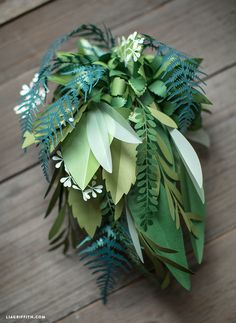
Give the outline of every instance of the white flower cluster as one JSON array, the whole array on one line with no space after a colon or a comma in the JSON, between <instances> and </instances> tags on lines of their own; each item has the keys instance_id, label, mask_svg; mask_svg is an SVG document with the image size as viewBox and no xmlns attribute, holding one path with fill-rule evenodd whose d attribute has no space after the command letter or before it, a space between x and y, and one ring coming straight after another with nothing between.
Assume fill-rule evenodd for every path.
<instances>
[{"instance_id":1,"label":"white flower cluster","mask_svg":"<svg viewBox=\"0 0 236 323\"><path fill-rule=\"evenodd\" d=\"M62 177L60 180L64 187L71 187L73 188L81 191L83 196L84 201L86 201L90 199L91 197L96 198L98 193L99 194L102 193L103 185L96 185L96 176L94 176L91 185L88 185L88 186L89 187L84 190L80 190L82 189L76 185L73 181L73 179L70 173L66 167L64 165L65 169L65 170L68 175L69 176ZM60 151L57 151L57 155L56 155L51 158L55 161L56 161L55 167L59 169L63 162L63 158L62 155Z\"/></svg>"},{"instance_id":2,"label":"white flower cluster","mask_svg":"<svg viewBox=\"0 0 236 323\"><path fill-rule=\"evenodd\" d=\"M132 33L134 34L129 35L127 39L126 39L123 35L121 39L118 39L119 46L116 47L114 51L115 51L122 61L124 61L126 66L131 60L135 62L140 58L143 47L144 38L139 34L136 32Z\"/></svg>"},{"instance_id":3,"label":"white flower cluster","mask_svg":"<svg viewBox=\"0 0 236 323\"><path fill-rule=\"evenodd\" d=\"M33 78L29 85L25 84L22 85L22 88L20 92L20 95L24 97L25 100L29 99L29 95L28 97L27 95L35 84L36 82L37 84L38 80L39 75L40 74L36 73ZM50 90L43 88L45 87L41 87L40 86L39 91L35 97L34 103L35 107L40 105L42 101L44 101L46 97L46 95L49 91ZM26 106L24 106L24 100L21 104L14 107L14 110L16 114L21 114L27 110L29 108ZM40 99L41 97L41 101Z\"/></svg>"}]
</instances>

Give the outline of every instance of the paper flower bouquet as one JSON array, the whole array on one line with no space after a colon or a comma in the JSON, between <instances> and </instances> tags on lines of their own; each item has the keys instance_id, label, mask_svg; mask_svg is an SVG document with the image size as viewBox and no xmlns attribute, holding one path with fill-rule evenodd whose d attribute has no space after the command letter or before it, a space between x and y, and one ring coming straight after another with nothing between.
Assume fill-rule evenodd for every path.
<instances>
[{"instance_id":1,"label":"paper flower bouquet","mask_svg":"<svg viewBox=\"0 0 236 323\"><path fill-rule=\"evenodd\" d=\"M122 272L128 272L135 268L165 288L173 276L185 289L190 289L190 270L188 265L183 237L190 241L198 263L202 261L204 242L204 232L205 210L202 172L198 157L186 137L208 145L208 137L202 128L201 113L207 110L206 105L211 104L202 91L204 73L199 70L200 59L192 58L148 36L135 32L127 38L123 37L116 42L108 28L103 30L93 25L81 25L77 29L55 41L44 56L40 67L29 86L22 85L21 100L15 111L19 114L23 137L23 150L34 143L39 149L39 158L45 178L50 182L46 195L53 191L46 215L53 214L55 220L49 232L51 251L63 245L65 253L70 246L76 247L83 260L96 276L104 303ZM74 52L58 51L60 45L78 35L77 48ZM54 170L51 177L50 158L54 163Z\"/></svg>"}]
</instances>

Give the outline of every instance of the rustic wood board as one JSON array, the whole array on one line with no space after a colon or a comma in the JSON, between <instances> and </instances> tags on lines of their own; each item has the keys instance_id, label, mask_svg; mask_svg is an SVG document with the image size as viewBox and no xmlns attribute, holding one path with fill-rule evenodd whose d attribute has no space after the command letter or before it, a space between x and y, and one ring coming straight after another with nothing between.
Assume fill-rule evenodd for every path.
<instances>
[{"instance_id":1,"label":"rustic wood board","mask_svg":"<svg viewBox=\"0 0 236 323\"><path fill-rule=\"evenodd\" d=\"M235 251L236 237L236 229L213 241L206 246L206 257L207 261L200 267L197 273L193 278L192 293L185 291L178 286L166 291L159 291L152 285L145 280L142 280L126 287L111 295L109 305L103 306L99 301L59 321L61 323L73 323L77 322L90 323L119 323L123 322L128 323L189 323L189 322L196 323L202 322L206 323L221 323L226 322L231 323L235 322L236 313L235 300L235 294L236 284L235 275L236 255Z\"/></svg>"},{"instance_id":2,"label":"rustic wood board","mask_svg":"<svg viewBox=\"0 0 236 323\"><path fill-rule=\"evenodd\" d=\"M1 71L0 78L0 84L32 68L38 66L41 57L49 45L55 38L68 32L79 25L83 23L105 24L113 29L115 27L130 21L135 17L139 17L168 1L166 0L151 0L147 1L123 0L112 1L108 0L99 1L93 0L58 0L50 3L13 22L2 27L0 31L0 67Z\"/></svg>"},{"instance_id":3,"label":"rustic wood board","mask_svg":"<svg viewBox=\"0 0 236 323\"><path fill-rule=\"evenodd\" d=\"M214 73L222 69L235 62L236 64L236 58L234 54L236 50L235 34L236 28L232 17L236 18L231 0L226 4L218 0L208 1L199 0L199 7L192 2L187 0L179 0L177 6L175 1L169 3L140 17L132 19L130 22L114 29L115 34L127 33L136 29L159 36L172 45L185 51L200 56L205 57L205 64L206 70L210 73ZM19 144L20 142L19 134L16 130L17 126L17 119L12 112L12 108L15 104L21 84L29 82L35 70L28 70L33 64L28 63L17 71L20 65L15 62L12 67L15 73L23 73L19 76L0 86L0 93L3 116L0 120L0 135L4 138L3 143L3 149L8 151L4 158L0 160L0 166L2 170L2 175L0 179L10 176L28 167L37 161L37 156L33 152L28 159L23 159ZM33 41L42 42L40 48L36 45L38 53L42 54L45 49L47 44L57 35L63 32L64 25L69 30L71 27L70 23L65 24L69 18L63 16L62 4L59 6L60 12L56 12L63 17L54 22L54 24L48 26L50 20L55 13L50 9L54 2L38 10L42 14L42 9L46 15L43 19L50 32L46 33L43 29L38 30L34 29L30 32L26 29L26 39L38 34ZM39 19L37 11L30 14L30 18L23 25L31 26L32 21ZM5 55L10 51L11 42L3 46L0 56ZM73 17L72 11L74 2L68 1L68 11L72 14L68 17ZM133 13L136 17L140 12L143 8L140 3ZM34 58L30 56L34 65L38 65L39 59L36 54ZM13 54L15 60L22 54L18 53ZM127 13L122 16L122 19L127 19ZM188 17L189 12L191 12L191 21ZM22 34L21 25L17 26ZM150 5L144 10L150 11ZM19 48L25 50L24 45ZM85 14L89 16L88 9ZM199 16L202 20L200 25Z\"/></svg>"},{"instance_id":4,"label":"rustic wood board","mask_svg":"<svg viewBox=\"0 0 236 323\"><path fill-rule=\"evenodd\" d=\"M38 7L39 6L40 6L52 0L35 0L31 1L27 0L0 0L0 25L1 25L29 11Z\"/></svg>"},{"instance_id":5,"label":"rustic wood board","mask_svg":"<svg viewBox=\"0 0 236 323\"><path fill-rule=\"evenodd\" d=\"M47 252L47 233L53 217L48 220L43 220L42 215L46 209L46 202L42 200L47 185L38 166L27 171L2 184L0 196L0 258L2 262L0 269L0 277L2 277L0 284L0 307L3 313L18 313L24 311L28 313L39 313L46 314L50 322L61 318L97 300L99 293L93 278L76 256L66 258L57 251L52 254ZM212 138L212 147L209 154L202 159L206 182L207 201L208 201L207 241L217 238L236 227L236 219L233 215L236 207L235 192L236 173L234 172L236 157L236 136L234 128L236 117L234 112L233 97L236 75L236 68L226 71L210 79L208 88L211 99L216 102L213 115L206 118L206 124ZM143 288L143 293L149 293L149 288L146 283L141 283ZM200 271L197 275L199 282L205 275ZM106 308L101 307L101 312L106 314ZM209 264L209 257L206 253L206 264ZM171 287L169 293L176 290L175 287ZM109 319L104 318L104 322L110 323ZM165 295L162 303L165 309ZM111 301L115 309L117 304ZM129 297L132 302L132 291ZM177 288L178 293L184 293ZM224 94L228 100L223 99ZM84 322L89 322L86 317ZM153 295L153 289L149 295ZM86 311L84 315L88 315Z\"/></svg>"}]
</instances>

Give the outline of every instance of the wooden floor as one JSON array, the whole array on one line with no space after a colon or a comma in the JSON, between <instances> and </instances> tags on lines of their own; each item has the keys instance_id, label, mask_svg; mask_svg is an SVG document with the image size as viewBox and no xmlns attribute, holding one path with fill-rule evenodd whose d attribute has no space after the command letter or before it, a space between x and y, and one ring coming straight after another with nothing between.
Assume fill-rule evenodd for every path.
<instances>
[{"instance_id":1,"label":"wooden floor","mask_svg":"<svg viewBox=\"0 0 236 323\"><path fill-rule=\"evenodd\" d=\"M236 130L236 0L145 0L72 0L36 1L37 8L25 7L25 13L21 10L3 9L9 1L0 1L0 22L4 22L0 30L0 102L1 106L0 129L0 171L1 190L0 196L0 309L3 321L6 314L46 314L47 322L118 323L213 323L236 322ZM46 183L37 164L37 154L35 150L24 156L20 148L18 121L12 109L15 105L21 85L30 80L39 63L39 59L49 44L55 37L67 32L77 25L88 22L104 23L110 26L115 35L126 34L136 30L153 35L173 46L197 57L205 58L203 66L208 75L208 95L214 103L213 115L205 117L205 125L210 135L212 143L210 151L201 153L201 159L205 177L208 212L205 259L203 265L198 268L193 278L193 284L191 293L185 291L174 283L166 292L159 291L142 278L129 277L111 294L109 304L104 307L98 298L99 294L93 278L76 256L72 255L65 258L59 251L48 253L47 235L50 221L42 218L47 204L43 199ZM21 16L15 17L17 11Z\"/></svg>"}]
</instances>

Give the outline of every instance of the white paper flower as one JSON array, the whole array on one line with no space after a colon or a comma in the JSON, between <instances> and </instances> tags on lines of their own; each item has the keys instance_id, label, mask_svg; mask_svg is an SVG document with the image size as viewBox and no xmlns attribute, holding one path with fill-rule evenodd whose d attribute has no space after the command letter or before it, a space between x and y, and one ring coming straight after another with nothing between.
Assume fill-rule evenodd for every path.
<instances>
[{"instance_id":1,"label":"white paper flower","mask_svg":"<svg viewBox=\"0 0 236 323\"><path fill-rule=\"evenodd\" d=\"M63 162L63 158L61 152L58 150L56 153L58 154L54 156L51 158L55 161L57 161L57 163L55 165L56 168L60 168L60 167Z\"/></svg>"},{"instance_id":2,"label":"white paper flower","mask_svg":"<svg viewBox=\"0 0 236 323\"><path fill-rule=\"evenodd\" d=\"M69 176L63 177L61 178L60 181L63 185L65 187L72 187L72 179L71 175L67 175Z\"/></svg>"},{"instance_id":3,"label":"white paper flower","mask_svg":"<svg viewBox=\"0 0 236 323\"><path fill-rule=\"evenodd\" d=\"M129 35L127 39L126 39L123 35L121 39L118 39L119 46L116 47L114 51L115 51L122 61L124 61L126 66L131 60L135 62L140 58L143 47L144 38L139 34L136 32L132 33L134 34Z\"/></svg>"},{"instance_id":4,"label":"white paper flower","mask_svg":"<svg viewBox=\"0 0 236 323\"><path fill-rule=\"evenodd\" d=\"M103 185L96 185L96 176L94 176L94 180L92 181L92 185L87 187L86 189L82 191L77 185L72 185L72 188L76 189L81 191L83 196L84 201L91 199L91 195L94 198L96 198L98 193L99 194L102 193Z\"/></svg>"}]
</instances>

